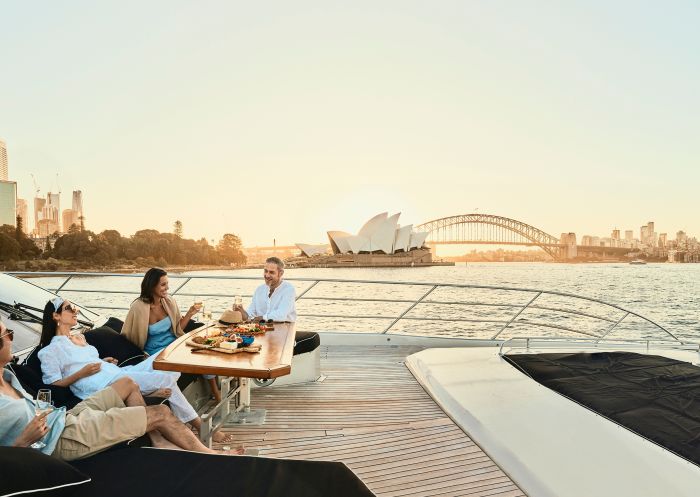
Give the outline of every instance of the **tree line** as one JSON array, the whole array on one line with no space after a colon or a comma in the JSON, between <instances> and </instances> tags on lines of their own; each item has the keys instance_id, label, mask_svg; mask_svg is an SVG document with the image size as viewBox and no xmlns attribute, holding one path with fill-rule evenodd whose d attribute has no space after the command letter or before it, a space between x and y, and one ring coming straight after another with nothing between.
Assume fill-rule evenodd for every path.
<instances>
[{"instance_id":1,"label":"tree line","mask_svg":"<svg viewBox=\"0 0 700 497\"><path fill-rule=\"evenodd\" d=\"M45 239L44 247L40 248L23 231L20 217L16 227L9 225L0 226L0 261L34 260L51 258L78 262L104 265L133 262L143 259L160 266L177 265L245 265L246 257L242 251L242 243L237 235L230 233L225 234L216 246L211 245L203 238L199 240L187 239L182 236L182 222L176 221L173 233L162 233L153 229L140 230L128 237L122 236L117 230L105 230L97 234L73 224L66 233L61 236L57 233Z\"/></svg>"}]
</instances>

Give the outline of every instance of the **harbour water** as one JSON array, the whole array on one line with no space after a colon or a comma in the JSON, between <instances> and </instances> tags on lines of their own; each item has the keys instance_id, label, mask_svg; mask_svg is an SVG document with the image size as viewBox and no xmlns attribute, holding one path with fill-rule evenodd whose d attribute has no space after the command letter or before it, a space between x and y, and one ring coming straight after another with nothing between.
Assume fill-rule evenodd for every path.
<instances>
[{"instance_id":1,"label":"harbour water","mask_svg":"<svg viewBox=\"0 0 700 497\"><path fill-rule=\"evenodd\" d=\"M700 264L661 264L632 265L624 263L585 264L533 263L458 263L453 267L398 268L288 269L284 275L288 277L311 278L337 278L341 279L453 283L541 289L586 296L621 306L644 316L660 324L680 338L700 341ZM247 270L228 273L252 275L260 274L261 270ZM204 272L195 274L226 274L226 272Z\"/></svg>"},{"instance_id":2,"label":"harbour water","mask_svg":"<svg viewBox=\"0 0 700 497\"><path fill-rule=\"evenodd\" d=\"M394 268L326 268L288 269L284 275L289 278L331 278L335 279L449 283L539 289L579 295L618 305L652 320L682 339L700 342L700 264L659 264L635 265L623 264L473 263L459 263L452 267ZM300 301L298 307L300 314L368 315L398 315L407 304L386 304L316 301ZM183 309L188 306L193 294L219 293L249 295L261 280L255 281L221 283L207 280L193 280L181 289L177 299ZM299 318L299 328L381 331L388 321L354 320L350 326L341 319L317 318ZM119 294L108 295L77 293L72 295L70 291L65 295L87 305L127 307L135 295ZM416 299L427 287L387 287L374 288L371 297ZM364 290L354 285L336 284L324 288L316 287L306 296L320 294L340 297L361 297ZM450 317L463 317L450 309L435 317L447 320L443 325L431 324L426 333L450 336L458 324L448 322ZM205 275L261 276L261 269L228 271L200 271L184 274ZM122 278L108 283L112 289L138 292L139 279ZM96 287L107 284L90 278L72 281L65 289ZM215 312L228 306L226 299L210 297L206 300ZM489 332L476 332L466 324L459 335L470 337L489 337ZM479 311L481 317L498 317L498 308L487 308ZM42 278L33 282L49 287L57 285L55 278ZM171 273L171 291L179 286L179 276ZM103 310L108 315L125 316L124 310ZM472 300L473 295L453 295L449 297L459 300ZM305 282L295 282L298 294L310 284ZM398 327L391 331L416 333L416 329ZM564 324L575 326L588 326L573 320ZM596 314L607 311L592 308L587 311ZM505 309L501 317L511 315L513 311ZM521 294L516 301L524 302Z\"/></svg>"}]
</instances>

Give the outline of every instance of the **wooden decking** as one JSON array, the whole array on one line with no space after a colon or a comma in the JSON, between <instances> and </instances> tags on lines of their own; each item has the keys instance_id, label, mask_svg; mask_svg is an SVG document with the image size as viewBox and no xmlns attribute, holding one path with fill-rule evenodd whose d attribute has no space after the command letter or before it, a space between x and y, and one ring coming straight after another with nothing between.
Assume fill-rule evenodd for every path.
<instances>
[{"instance_id":1,"label":"wooden decking","mask_svg":"<svg viewBox=\"0 0 700 497\"><path fill-rule=\"evenodd\" d=\"M488 496L505 497L525 495L477 445L454 424L423 390L403 364L404 358L421 348L408 346L348 347L322 347L322 372L326 377L324 381L309 384L253 389L252 407L268 409L265 425L240 427L226 429L249 448L258 448L261 456L312 460L341 461L354 471L377 496Z\"/></svg>"}]
</instances>

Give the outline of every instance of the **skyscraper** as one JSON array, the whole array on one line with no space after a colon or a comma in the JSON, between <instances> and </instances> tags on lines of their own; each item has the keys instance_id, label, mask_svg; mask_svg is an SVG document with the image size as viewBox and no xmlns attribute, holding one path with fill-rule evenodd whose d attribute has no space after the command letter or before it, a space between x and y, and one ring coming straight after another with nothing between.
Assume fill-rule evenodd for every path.
<instances>
[{"instance_id":1,"label":"skyscraper","mask_svg":"<svg viewBox=\"0 0 700 497\"><path fill-rule=\"evenodd\" d=\"M18 217L21 217L22 226L22 230L25 234L29 234L28 204L26 200L18 198L16 204L16 212Z\"/></svg>"},{"instance_id":2,"label":"skyscraper","mask_svg":"<svg viewBox=\"0 0 700 497\"><path fill-rule=\"evenodd\" d=\"M0 225L6 225L16 226L17 191L17 186L16 182L6 181L0 181Z\"/></svg>"},{"instance_id":3,"label":"skyscraper","mask_svg":"<svg viewBox=\"0 0 700 497\"><path fill-rule=\"evenodd\" d=\"M38 197L34 197L34 222L35 220L34 229L34 233L39 236L39 223L43 218L43 209L46 204L46 199Z\"/></svg>"},{"instance_id":4,"label":"skyscraper","mask_svg":"<svg viewBox=\"0 0 700 497\"><path fill-rule=\"evenodd\" d=\"M79 216L83 215L82 190L74 190L72 193L72 210L77 212Z\"/></svg>"},{"instance_id":5,"label":"skyscraper","mask_svg":"<svg viewBox=\"0 0 700 497\"><path fill-rule=\"evenodd\" d=\"M8 181L8 159L7 155L6 142L0 139L0 181Z\"/></svg>"}]
</instances>

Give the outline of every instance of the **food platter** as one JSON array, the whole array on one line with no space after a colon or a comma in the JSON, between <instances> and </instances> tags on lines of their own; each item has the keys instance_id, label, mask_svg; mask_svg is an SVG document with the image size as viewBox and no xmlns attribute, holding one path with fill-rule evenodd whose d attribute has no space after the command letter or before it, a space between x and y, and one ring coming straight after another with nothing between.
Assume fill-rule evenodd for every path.
<instances>
[{"instance_id":1,"label":"food platter","mask_svg":"<svg viewBox=\"0 0 700 497\"><path fill-rule=\"evenodd\" d=\"M229 354L233 354L245 352L250 353L257 353L262 349L262 345L254 343L254 338L250 335L242 337L235 333L222 330L207 329L196 334L186 341L186 345L192 348L192 352L209 351Z\"/></svg>"},{"instance_id":2,"label":"food platter","mask_svg":"<svg viewBox=\"0 0 700 497\"><path fill-rule=\"evenodd\" d=\"M222 330L226 333L231 333L243 336L248 335L261 335L268 331L274 330L274 325L271 323L265 323L249 322L247 323L241 323L228 325L220 324L215 325L215 327Z\"/></svg>"}]
</instances>

